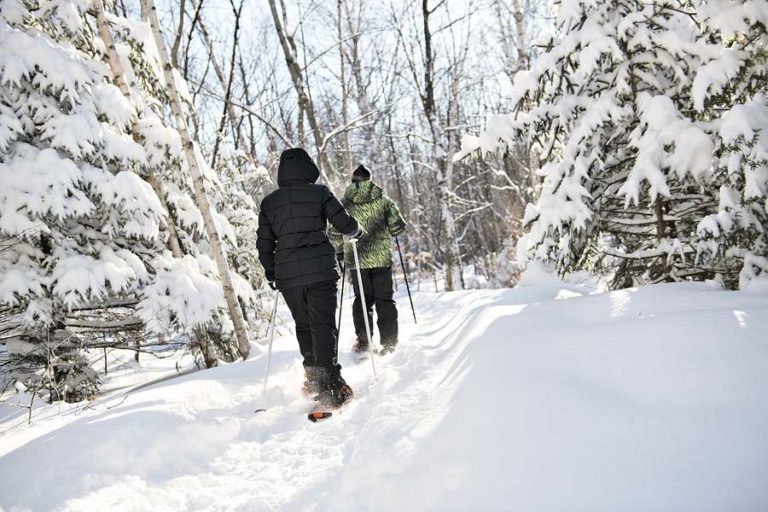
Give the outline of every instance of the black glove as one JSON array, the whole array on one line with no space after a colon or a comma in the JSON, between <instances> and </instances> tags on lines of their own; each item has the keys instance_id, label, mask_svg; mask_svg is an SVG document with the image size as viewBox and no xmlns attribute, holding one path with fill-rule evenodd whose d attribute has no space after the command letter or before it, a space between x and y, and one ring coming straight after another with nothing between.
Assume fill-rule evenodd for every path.
<instances>
[{"instance_id":1,"label":"black glove","mask_svg":"<svg viewBox=\"0 0 768 512\"><path fill-rule=\"evenodd\" d=\"M341 269L342 268L344 267L344 253L342 252L338 252L337 251L336 256L337 263Z\"/></svg>"},{"instance_id":2,"label":"black glove","mask_svg":"<svg viewBox=\"0 0 768 512\"><path fill-rule=\"evenodd\" d=\"M273 290L277 290L276 285L274 281L266 281L268 282L268 286Z\"/></svg>"},{"instance_id":3,"label":"black glove","mask_svg":"<svg viewBox=\"0 0 768 512\"><path fill-rule=\"evenodd\" d=\"M345 239L350 242L357 242L363 237L367 235L367 231L361 226L359 226L357 232L352 235L345 235Z\"/></svg>"}]
</instances>

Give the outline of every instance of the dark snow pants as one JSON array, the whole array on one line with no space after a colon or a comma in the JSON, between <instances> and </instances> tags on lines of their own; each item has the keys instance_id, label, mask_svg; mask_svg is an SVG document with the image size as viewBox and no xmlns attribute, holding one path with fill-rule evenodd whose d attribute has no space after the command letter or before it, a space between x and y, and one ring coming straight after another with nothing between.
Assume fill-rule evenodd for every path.
<instances>
[{"instance_id":1,"label":"dark snow pants","mask_svg":"<svg viewBox=\"0 0 768 512\"><path fill-rule=\"evenodd\" d=\"M395 346L398 340L398 314L393 295L392 267L386 267L367 269L362 269L361 274L369 324L373 336L373 309L376 308L377 320L380 336L380 343L384 346L388 345ZM366 334L356 270L351 270L355 299L353 305L353 317L356 334L360 342L368 342Z\"/></svg>"},{"instance_id":2,"label":"dark snow pants","mask_svg":"<svg viewBox=\"0 0 768 512\"><path fill-rule=\"evenodd\" d=\"M281 291L294 319L296 327L296 334L305 367L318 366L340 369L337 362L338 341L335 316L337 304L337 280L315 283L311 285L295 287Z\"/></svg>"}]
</instances>

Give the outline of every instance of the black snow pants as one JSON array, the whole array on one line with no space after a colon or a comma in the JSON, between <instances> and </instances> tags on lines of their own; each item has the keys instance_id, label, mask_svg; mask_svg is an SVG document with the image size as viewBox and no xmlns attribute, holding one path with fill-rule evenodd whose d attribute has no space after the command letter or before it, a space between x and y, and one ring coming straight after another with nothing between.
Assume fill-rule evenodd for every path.
<instances>
[{"instance_id":1,"label":"black snow pants","mask_svg":"<svg viewBox=\"0 0 768 512\"><path fill-rule=\"evenodd\" d=\"M392 266L386 267L366 269L361 269L361 274L367 309L368 320L373 336L373 310L375 305L377 316L377 323L380 335L380 342L382 346L395 346L398 341L398 314L393 295ZM353 317L356 334L361 343L368 343L365 327L356 270L351 270L355 299L353 305Z\"/></svg>"},{"instance_id":2,"label":"black snow pants","mask_svg":"<svg viewBox=\"0 0 768 512\"><path fill-rule=\"evenodd\" d=\"M337 304L337 280L320 282L309 285L280 290L294 318L296 329L296 334L305 367L319 366L337 371L341 368L337 362L338 342L337 337L338 333L335 319Z\"/></svg>"}]
</instances>

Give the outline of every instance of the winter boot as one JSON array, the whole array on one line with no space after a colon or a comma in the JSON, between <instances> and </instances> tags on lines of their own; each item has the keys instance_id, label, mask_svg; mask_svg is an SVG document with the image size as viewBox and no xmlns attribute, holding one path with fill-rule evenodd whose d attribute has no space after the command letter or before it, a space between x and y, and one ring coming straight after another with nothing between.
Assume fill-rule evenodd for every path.
<instances>
[{"instance_id":1,"label":"winter boot","mask_svg":"<svg viewBox=\"0 0 768 512\"><path fill-rule=\"evenodd\" d=\"M385 355L394 352L396 346L398 342L397 337L388 337L381 339L381 348L379 352L380 355Z\"/></svg>"},{"instance_id":2,"label":"winter boot","mask_svg":"<svg viewBox=\"0 0 768 512\"><path fill-rule=\"evenodd\" d=\"M385 355L390 354L395 351L395 345L391 344L385 344L387 345L383 345L379 351L379 355Z\"/></svg>"},{"instance_id":3,"label":"winter boot","mask_svg":"<svg viewBox=\"0 0 768 512\"><path fill-rule=\"evenodd\" d=\"M353 346L353 352L357 353L361 353L368 352L370 348L368 341L358 337L355 342Z\"/></svg>"},{"instance_id":4,"label":"winter boot","mask_svg":"<svg viewBox=\"0 0 768 512\"><path fill-rule=\"evenodd\" d=\"M345 382L338 369L334 368L321 368L320 387L319 393L315 399L324 407L333 408L339 408L354 397L353 389Z\"/></svg>"},{"instance_id":5,"label":"winter boot","mask_svg":"<svg viewBox=\"0 0 768 512\"><path fill-rule=\"evenodd\" d=\"M315 396L320 392L321 388L320 382L322 370L321 368L312 366L305 366L305 380L302 388L304 393L309 396Z\"/></svg>"}]
</instances>

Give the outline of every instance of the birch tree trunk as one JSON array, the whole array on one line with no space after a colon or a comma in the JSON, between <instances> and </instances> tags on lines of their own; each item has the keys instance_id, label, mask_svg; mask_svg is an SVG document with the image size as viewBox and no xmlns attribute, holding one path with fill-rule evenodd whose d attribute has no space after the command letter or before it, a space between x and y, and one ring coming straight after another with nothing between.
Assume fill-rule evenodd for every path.
<instances>
[{"instance_id":1,"label":"birch tree trunk","mask_svg":"<svg viewBox=\"0 0 768 512\"><path fill-rule=\"evenodd\" d=\"M172 67L169 60L168 51L161 33L157 16L154 0L141 0L142 17L150 22L153 35L161 60L170 98L171 108L182 142L185 159L191 174L195 195L196 202L202 216L205 229L217 267L229 313L232 321L240 355L245 359L248 355L250 347L245 325L234 290L229 268L224 250L212 216L210 202L205 189L204 178L194 145L188 130L179 93L176 85Z\"/></svg>"},{"instance_id":2,"label":"birch tree trunk","mask_svg":"<svg viewBox=\"0 0 768 512\"><path fill-rule=\"evenodd\" d=\"M517 71L528 69L529 65L528 57L526 49L525 31L523 6L522 5L521 0L513 0L514 11L513 15L515 22L515 27L516 35L515 39L517 55Z\"/></svg>"},{"instance_id":3,"label":"birch tree trunk","mask_svg":"<svg viewBox=\"0 0 768 512\"><path fill-rule=\"evenodd\" d=\"M186 0L180 0L179 9L179 17L175 36L170 50L171 62L175 69L179 69L178 54L184 30L184 22L185 16Z\"/></svg>"},{"instance_id":4,"label":"birch tree trunk","mask_svg":"<svg viewBox=\"0 0 768 512\"><path fill-rule=\"evenodd\" d=\"M131 91L125 78L125 73L116 51L113 37L106 18L102 0L93 0L92 6L95 11L99 34L105 45L111 73L114 81L125 98L133 104ZM174 223L170 218L170 211L165 190L162 184L150 169L146 180L152 187L168 215L165 219L166 228L169 234L169 246L174 257L181 258L183 254ZM131 129L133 139L137 142L140 137L134 124Z\"/></svg>"}]
</instances>

